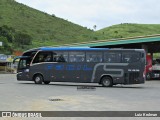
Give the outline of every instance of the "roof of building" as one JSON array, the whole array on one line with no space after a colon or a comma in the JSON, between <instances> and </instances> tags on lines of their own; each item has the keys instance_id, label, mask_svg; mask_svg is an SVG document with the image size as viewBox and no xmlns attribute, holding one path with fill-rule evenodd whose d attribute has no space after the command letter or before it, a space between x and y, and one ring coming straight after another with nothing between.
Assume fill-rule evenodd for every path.
<instances>
[{"instance_id":1,"label":"roof of building","mask_svg":"<svg viewBox=\"0 0 160 120\"><path fill-rule=\"evenodd\" d=\"M118 39L102 40L93 41L80 43L69 44L71 45L67 44L64 46L75 46L84 47L82 46L86 47L84 46L92 47L101 46L114 45L127 44L138 43L151 42L160 41L160 34L156 35L142 36L135 37L125 38Z\"/></svg>"}]
</instances>

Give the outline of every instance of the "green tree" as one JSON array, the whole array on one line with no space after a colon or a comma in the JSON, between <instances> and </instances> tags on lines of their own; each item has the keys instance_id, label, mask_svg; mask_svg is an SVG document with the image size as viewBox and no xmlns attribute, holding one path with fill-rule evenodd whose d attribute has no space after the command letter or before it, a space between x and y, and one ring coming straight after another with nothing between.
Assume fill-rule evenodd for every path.
<instances>
[{"instance_id":1,"label":"green tree","mask_svg":"<svg viewBox=\"0 0 160 120\"><path fill-rule=\"evenodd\" d=\"M0 41L2 42L2 46L0 48L0 53L3 54L12 54L13 50L9 44L7 38L2 36L0 36Z\"/></svg>"},{"instance_id":2,"label":"green tree","mask_svg":"<svg viewBox=\"0 0 160 120\"><path fill-rule=\"evenodd\" d=\"M20 45L31 45L32 43L32 37L30 35L23 33L17 33L15 36L15 44Z\"/></svg>"},{"instance_id":3,"label":"green tree","mask_svg":"<svg viewBox=\"0 0 160 120\"><path fill-rule=\"evenodd\" d=\"M8 47L8 41L6 37L0 36L0 40L2 43L2 47L4 48Z\"/></svg>"},{"instance_id":4,"label":"green tree","mask_svg":"<svg viewBox=\"0 0 160 120\"><path fill-rule=\"evenodd\" d=\"M7 38L8 42L13 42L14 38L15 30L11 27L6 26L8 25L4 25L0 27L0 36L3 36Z\"/></svg>"},{"instance_id":5,"label":"green tree","mask_svg":"<svg viewBox=\"0 0 160 120\"><path fill-rule=\"evenodd\" d=\"M97 26L95 25L94 24L93 29L96 30Z\"/></svg>"}]
</instances>

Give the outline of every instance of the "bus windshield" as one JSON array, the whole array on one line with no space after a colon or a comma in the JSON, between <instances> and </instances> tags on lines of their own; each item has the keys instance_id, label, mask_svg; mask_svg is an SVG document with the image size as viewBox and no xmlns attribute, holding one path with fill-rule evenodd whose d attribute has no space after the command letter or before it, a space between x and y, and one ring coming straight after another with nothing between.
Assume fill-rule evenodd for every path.
<instances>
[{"instance_id":1,"label":"bus windshield","mask_svg":"<svg viewBox=\"0 0 160 120\"><path fill-rule=\"evenodd\" d=\"M25 68L29 67L29 63L30 63L29 59L20 59L18 68L19 70L22 69L27 69Z\"/></svg>"}]
</instances>

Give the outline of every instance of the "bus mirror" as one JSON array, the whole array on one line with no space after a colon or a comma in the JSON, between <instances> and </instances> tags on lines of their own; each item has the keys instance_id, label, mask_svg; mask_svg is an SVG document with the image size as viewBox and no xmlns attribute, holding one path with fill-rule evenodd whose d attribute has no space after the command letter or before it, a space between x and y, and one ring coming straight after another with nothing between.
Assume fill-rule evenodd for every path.
<instances>
[{"instance_id":1,"label":"bus mirror","mask_svg":"<svg viewBox=\"0 0 160 120\"><path fill-rule=\"evenodd\" d=\"M15 62L15 61L19 58L15 57L13 60L13 65Z\"/></svg>"},{"instance_id":2,"label":"bus mirror","mask_svg":"<svg viewBox=\"0 0 160 120\"><path fill-rule=\"evenodd\" d=\"M23 59L28 58L30 57L27 56L18 56L14 58L13 63L14 64L17 59L25 58Z\"/></svg>"}]
</instances>

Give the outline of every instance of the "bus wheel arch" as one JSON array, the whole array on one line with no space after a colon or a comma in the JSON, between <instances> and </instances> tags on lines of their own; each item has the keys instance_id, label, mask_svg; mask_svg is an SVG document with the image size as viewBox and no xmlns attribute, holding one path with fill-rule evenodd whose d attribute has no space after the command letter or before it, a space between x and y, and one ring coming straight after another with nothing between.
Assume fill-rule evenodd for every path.
<instances>
[{"instance_id":1,"label":"bus wheel arch","mask_svg":"<svg viewBox=\"0 0 160 120\"><path fill-rule=\"evenodd\" d=\"M113 85L113 78L109 75L105 75L103 76L102 76L100 80L100 84L102 84L102 86L107 87L112 87Z\"/></svg>"},{"instance_id":2,"label":"bus wheel arch","mask_svg":"<svg viewBox=\"0 0 160 120\"><path fill-rule=\"evenodd\" d=\"M34 74L33 79L36 85L37 84L42 84L42 83L44 80L43 75L39 73L35 73L37 74Z\"/></svg>"}]
</instances>

